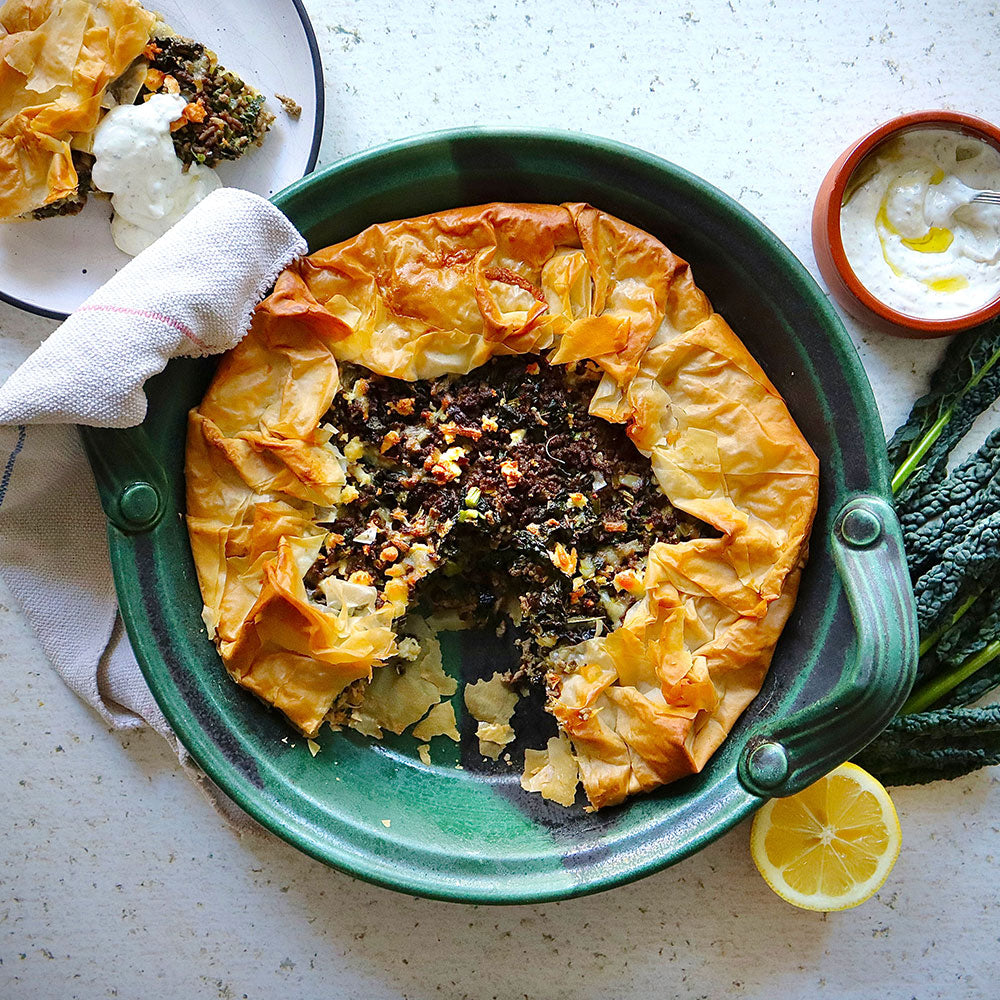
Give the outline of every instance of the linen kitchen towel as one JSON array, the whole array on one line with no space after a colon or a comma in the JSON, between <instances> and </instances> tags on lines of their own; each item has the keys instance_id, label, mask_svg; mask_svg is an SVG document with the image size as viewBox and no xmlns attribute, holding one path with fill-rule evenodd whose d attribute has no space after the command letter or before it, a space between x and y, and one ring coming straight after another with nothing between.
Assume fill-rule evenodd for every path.
<instances>
[{"instance_id":1,"label":"linen kitchen towel","mask_svg":"<svg viewBox=\"0 0 1000 1000\"><path fill-rule=\"evenodd\" d=\"M253 308L284 267L308 248L286 217L267 201L244 190L219 188L86 301L0 386L0 575L23 609L46 654L66 683L113 727L126 730L148 724L168 740L184 765L191 763L153 699L122 630L107 551L105 519L75 424L124 428L140 423L146 414L145 380L162 370L171 358L219 353L235 345L247 330ZM238 826L246 826L246 818L211 788L212 801Z\"/></svg>"}]
</instances>

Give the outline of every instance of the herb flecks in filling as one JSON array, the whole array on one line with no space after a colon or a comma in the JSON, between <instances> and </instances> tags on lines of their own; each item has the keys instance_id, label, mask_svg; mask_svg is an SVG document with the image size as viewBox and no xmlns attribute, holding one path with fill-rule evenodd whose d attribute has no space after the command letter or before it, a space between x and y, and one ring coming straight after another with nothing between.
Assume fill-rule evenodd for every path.
<instances>
[{"instance_id":1,"label":"herb flecks in filling","mask_svg":"<svg viewBox=\"0 0 1000 1000\"><path fill-rule=\"evenodd\" d=\"M555 646L575 643L615 628L630 605L642 597L645 562L650 545L700 536L710 529L674 508L655 482L649 463L628 439L624 429L587 413L601 372L589 362L554 368L534 355L495 359L466 375L411 382L378 376L349 364L341 367L341 387L325 419L348 462L349 483L330 522L326 545L304 581L319 601L321 580L331 575L375 586L380 593L391 578L405 580L414 602L457 611L468 625L483 625L507 614L519 628L524 670L534 675Z\"/></svg>"},{"instance_id":2,"label":"herb flecks in filling","mask_svg":"<svg viewBox=\"0 0 1000 1000\"><path fill-rule=\"evenodd\" d=\"M237 159L253 145L260 145L275 116L264 108L265 97L234 73L219 65L215 55L198 42L175 36L155 37L146 49L149 66L145 84L146 91L180 93L190 102L184 112L184 123L172 131L176 155L186 164L194 163L215 166L219 161Z\"/></svg>"}]
</instances>

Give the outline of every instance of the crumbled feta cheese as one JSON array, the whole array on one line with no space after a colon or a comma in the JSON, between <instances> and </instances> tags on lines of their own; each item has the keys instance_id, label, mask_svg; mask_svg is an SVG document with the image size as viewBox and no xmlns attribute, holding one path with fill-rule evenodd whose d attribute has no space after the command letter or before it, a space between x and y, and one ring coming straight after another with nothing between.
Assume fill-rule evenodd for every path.
<instances>
[{"instance_id":1,"label":"crumbled feta cheese","mask_svg":"<svg viewBox=\"0 0 1000 1000\"><path fill-rule=\"evenodd\" d=\"M364 453L364 445L360 438L355 435L347 444L344 448L344 456L348 461L353 463L358 461Z\"/></svg>"},{"instance_id":2,"label":"crumbled feta cheese","mask_svg":"<svg viewBox=\"0 0 1000 1000\"><path fill-rule=\"evenodd\" d=\"M402 659L408 661L414 661L420 653L421 649L419 642L413 637L407 636L398 642L397 656Z\"/></svg>"}]
</instances>

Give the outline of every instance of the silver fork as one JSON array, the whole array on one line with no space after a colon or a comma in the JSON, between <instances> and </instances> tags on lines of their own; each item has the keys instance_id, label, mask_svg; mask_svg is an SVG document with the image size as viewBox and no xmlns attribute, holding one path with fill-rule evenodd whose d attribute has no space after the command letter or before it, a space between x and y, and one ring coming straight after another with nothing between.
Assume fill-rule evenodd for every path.
<instances>
[{"instance_id":1,"label":"silver fork","mask_svg":"<svg viewBox=\"0 0 1000 1000\"><path fill-rule=\"evenodd\" d=\"M982 203L994 205L1000 205L1000 191L980 191L971 198L971 203Z\"/></svg>"}]
</instances>

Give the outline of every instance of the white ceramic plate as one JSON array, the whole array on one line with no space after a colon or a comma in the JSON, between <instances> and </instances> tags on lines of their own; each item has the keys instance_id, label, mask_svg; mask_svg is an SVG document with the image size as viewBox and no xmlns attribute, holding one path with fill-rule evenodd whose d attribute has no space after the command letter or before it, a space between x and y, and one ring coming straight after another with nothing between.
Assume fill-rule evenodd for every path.
<instances>
[{"instance_id":1,"label":"white ceramic plate","mask_svg":"<svg viewBox=\"0 0 1000 1000\"><path fill-rule=\"evenodd\" d=\"M157 10L176 32L198 40L217 53L221 64L237 73L264 94L275 119L262 147L253 149L237 161L222 163L217 169L223 184L244 188L268 197L313 170L318 154L324 115L322 67L315 36L300 0L148 0L146 7ZM113 245L109 222L111 211L108 200L91 197L81 214L37 221L0 224L0 298L18 307L62 320L130 260ZM278 93L291 97L303 107L299 119L290 117L273 96Z\"/></svg>"}]
</instances>

